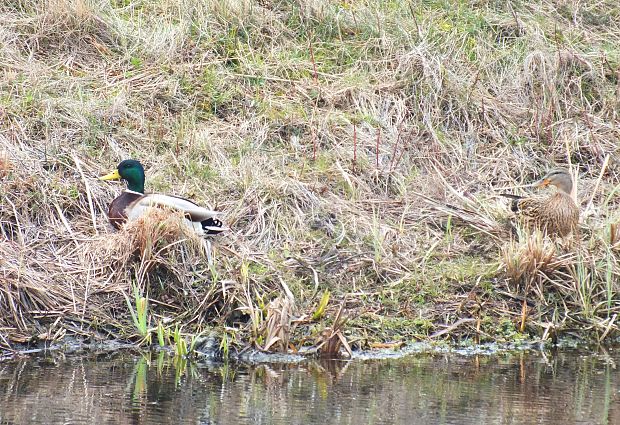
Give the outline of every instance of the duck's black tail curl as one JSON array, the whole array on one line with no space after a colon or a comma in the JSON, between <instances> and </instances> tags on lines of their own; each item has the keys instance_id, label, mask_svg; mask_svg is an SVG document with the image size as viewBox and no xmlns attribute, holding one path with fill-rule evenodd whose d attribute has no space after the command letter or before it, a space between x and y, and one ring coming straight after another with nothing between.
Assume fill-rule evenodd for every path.
<instances>
[{"instance_id":1,"label":"duck's black tail curl","mask_svg":"<svg viewBox=\"0 0 620 425\"><path fill-rule=\"evenodd\" d=\"M511 211L516 212L518 212L519 208L518 204L519 200L523 199L523 197L522 196L506 193L501 193L498 195L512 199L511 206Z\"/></svg>"},{"instance_id":2,"label":"duck's black tail curl","mask_svg":"<svg viewBox=\"0 0 620 425\"><path fill-rule=\"evenodd\" d=\"M202 227L205 233L205 234L210 235L218 234L224 231L224 229L221 229L223 225L222 221L218 219L214 218L209 218L201 222ZM219 229L214 229L216 228L221 228Z\"/></svg>"}]
</instances>

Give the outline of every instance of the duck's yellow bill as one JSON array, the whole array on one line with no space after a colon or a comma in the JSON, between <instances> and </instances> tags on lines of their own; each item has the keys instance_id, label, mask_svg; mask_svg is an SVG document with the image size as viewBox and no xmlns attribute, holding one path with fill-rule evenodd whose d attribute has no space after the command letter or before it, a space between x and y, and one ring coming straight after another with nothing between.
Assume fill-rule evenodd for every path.
<instances>
[{"instance_id":1,"label":"duck's yellow bill","mask_svg":"<svg viewBox=\"0 0 620 425\"><path fill-rule=\"evenodd\" d=\"M115 169L115 170L103 176L99 177L100 180L116 180L121 179L121 177L118 171L118 169Z\"/></svg>"}]
</instances>

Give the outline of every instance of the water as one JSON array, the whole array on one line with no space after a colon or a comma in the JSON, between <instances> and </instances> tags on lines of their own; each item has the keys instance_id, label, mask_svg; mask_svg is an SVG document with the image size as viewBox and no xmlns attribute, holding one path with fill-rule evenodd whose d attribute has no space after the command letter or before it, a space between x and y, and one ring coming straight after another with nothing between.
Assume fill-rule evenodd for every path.
<instances>
[{"instance_id":1,"label":"water","mask_svg":"<svg viewBox=\"0 0 620 425\"><path fill-rule=\"evenodd\" d=\"M0 424L51 424L55 423L146 424L487 424L620 424L620 375L616 369L620 356L620 349L594 352L562 351L551 353L525 352L491 355L421 354L383 360L325 361L310 361L294 364L229 365L221 364L191 364L175 362L162 353L140 356L119 353L75 358L38 358L0 362Z\"/></svg>"}]
</instances>

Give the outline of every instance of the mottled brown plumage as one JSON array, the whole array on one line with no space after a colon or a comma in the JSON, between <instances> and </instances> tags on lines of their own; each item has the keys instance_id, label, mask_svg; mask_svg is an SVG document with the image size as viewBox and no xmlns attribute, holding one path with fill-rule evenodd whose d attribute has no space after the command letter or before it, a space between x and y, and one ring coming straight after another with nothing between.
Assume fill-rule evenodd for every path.
<instances>
[{"instance_id":1,"label":"mottled brown plumage","mask_svg":"<svg viewBox=\"0 0 620 425\"><path fill-rule=\"evenodd\" d=\"M543 196L522 197L508 194L502 195L513 199L511 208L517 215L521 223L526 227L531 229L536 228L541 230L552 236L564 237L576 231L579 219L579 208L571 195L573 185L572 178L566 169L553 169L539 181L534 184L535 187L555 186L557 191L549 195Z\"/></svg>"}]
</instances>

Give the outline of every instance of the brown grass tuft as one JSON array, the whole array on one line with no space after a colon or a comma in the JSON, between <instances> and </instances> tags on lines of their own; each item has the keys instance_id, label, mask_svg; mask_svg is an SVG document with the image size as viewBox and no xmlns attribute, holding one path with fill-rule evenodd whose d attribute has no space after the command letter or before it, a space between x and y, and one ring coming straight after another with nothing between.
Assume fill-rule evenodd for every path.
<instances>
[{"instance_id":1,"label":"brown grass tuft","mask_svg":"<svg viewBox=\"0 0 620 425\"><path fill-rule=\"evenodd\" d=\"M265 351L288 352L289 348L289 344L294 326L292 322L295 306L293 300L288 297L279 297L269 302L267 309L267 314L264 326L264 347L258 347Z\"/></svg>"},{"instance_id":2,"label":"brown grass tuft","mask_svg":"<svg viewBox=\"0 0 620 425\"><path fill-rule=\"evenodd\" d=\"M7 151L0 151L0 179L7 177L9 173L10 173L12 169L12 165L9 159Z\"/></svg>"},{"instance_id":3,"label":"brown grass tuft","mask_svg":"<svg viewBox=\"0 0 620 425\"><path fill-rule=\"evenodd\" d=\"M339 306L339 307L332 320L332 325L322 330L319 339L317 346L317 350L322 357L326 357L335 358L339 356L342 348L343 348L350 358L352 354L350 346L344 334L344 329L347 322L347 317L343 314L344 303Z\"/></svg>"},{"instance_id":4,"label":"brown grass tuft","mask_svg":"<svg viewBox=\"0 0 620 425\"><path fill-rule=\"evenodd\" d=\"M512 241L503 248L503 260L505 267L505 273L510 285L518 291L526 294L531 288L536 287L540 289L543 284L554 280L556 272L568 263L557 253L557 248L553 241L545 237L540 231L536 231L524 237L524 241Z\"/></svg>"}]
</instances>

